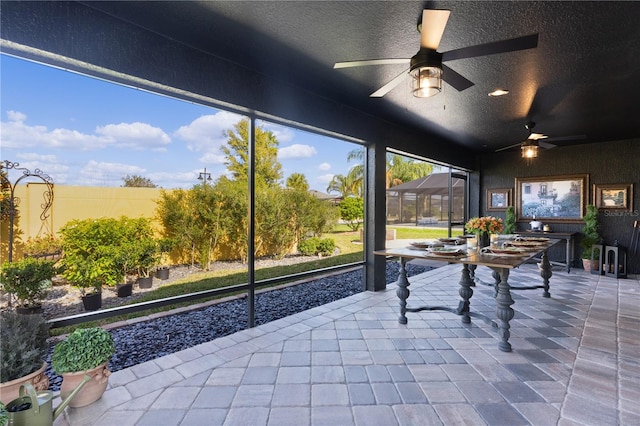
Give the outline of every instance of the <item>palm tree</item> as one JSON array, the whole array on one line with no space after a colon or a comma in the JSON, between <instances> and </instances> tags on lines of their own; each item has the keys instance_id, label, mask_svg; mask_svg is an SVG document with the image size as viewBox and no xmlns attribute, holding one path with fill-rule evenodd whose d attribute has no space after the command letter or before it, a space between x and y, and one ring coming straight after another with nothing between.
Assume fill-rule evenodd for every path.
<instances>
[{"instance_id":1,"label":"palm tree","mask_svg":"<svg viewBox=\"0 0 640 426\"><path fill-rule=\"evenodd\" d=\"M358 188L358 184L354 181L353 177L350 173L345 176L340 174L334 175L327 188L328 193L334 192L338 192L343 199L349 196L359 196L358 193L360 192Z\"/></svg>"},{"instance_id":2,"label":"palm tree","mask_svg":"<svg viewBox=\"0 0 640 426\"><path fill-rule=\"evenodd\" d=\"M309 189L309 185L305 175L301 173L292 173L286 180L286 187L288 188L295 189L303 191L307 191Z\"/></svg>"}]
</instances>

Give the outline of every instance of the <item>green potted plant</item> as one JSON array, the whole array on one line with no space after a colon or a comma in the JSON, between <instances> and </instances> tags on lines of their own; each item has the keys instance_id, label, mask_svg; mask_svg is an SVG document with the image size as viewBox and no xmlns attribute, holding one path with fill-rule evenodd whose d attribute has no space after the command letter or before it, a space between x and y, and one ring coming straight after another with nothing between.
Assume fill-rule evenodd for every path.
<instances>
[{"instance_id":1,"label":"green potted plant","mask_svg":"<svg viewBox=\"0 0 640 426\"><path fill-rule=\"evenodd\" d=\"M55 372L64 378L60 390L60 396L64 401L83 379L85 374L92 378L68 405L72 407L81 407L89 404L99 399L105 391L108 384L108 378L111 373L106 365L115 352L115 345L111 334L99 327L77 329L64 340L56 344L51 359L52 367Z\"/></svg>"},{"instance_id":2,"label":"green potted plant","mask_svg":"<svg viewBox=\"0 0 640 426\"><path fill-rule=\"evenodd\" d=\"M161 266L157 268L156 273L156 278L160 279L165 280L169 278L169 253L174 249L175 243L173 239L169 238L163 238L157 241L158 246L159 258L159 262Z\"/></svg>"},{"instance_id":3,"label":"green potted plant","mask_svg":"<svg viewBox=\"0 0 640 426\"><path fill-rule=\"evenodd\" d=\"M5 262L0 271L0 282L3 290L13 295L17 301L16 309L22 313L42 313L42 308L41 303L45 298L51 286L51 280L55 274L56 270L53 261L33 258L25 258L14 262Z\"/></svg>"},{"instance_id":4,"label":"green potted plant","mask_svg":"<svg viewBox=\"0 0 640 426\"><path fill-rule=\"evenodd\" d=\"M138 273L138 284L140 288L148 288L152 287L153 277L151 274L152 269L156 266L159 259L159 255L157 242L151 237L142 237L135 242L135 252L137 256L136 262L136 266Z\"/></svg>"},{"instance_id":5,"label":"green potted plant","mask_svg":"<svg viewBox=\"0 0 640 426\"><path fill-rule=\"evenodd\" d=\"M598 249L592 246L601 242L601 237L598 232L598 208L594 205L586 205L586 213L583 219L585 223L582 230L583 236L580 243L582 248L581 257L583 261L583 266L586 271L597 270L602 266L599 263L599 258L600 254Z\"/></svg>"},{"instance_id":6,"label":"green potted plant","mask_svg":"<svg viewBox=\"0 0 640 426\"><path fill-rule=\"evenodd\" d=\"M516 230L516 224L515 207L513 206L508 206L506 212L504 232L504 234L515 234Z\"/></svg>"},{"instance_id":7,"label":"green potted plant","mask_svg":"<svg viewBox=\"0 0 640 426\"><path fill-rule=\"evenodd\" d=\"M32 384L36 390L47 390L49 386L49 381L45 371L47 367L45 360L48 347L47 342L49 328L42 315L24 315L11 311L1 311L0 316L0 398L5 404L19 397L19 389L21 385L28 382Z\"/></svg>"}]
</instances>

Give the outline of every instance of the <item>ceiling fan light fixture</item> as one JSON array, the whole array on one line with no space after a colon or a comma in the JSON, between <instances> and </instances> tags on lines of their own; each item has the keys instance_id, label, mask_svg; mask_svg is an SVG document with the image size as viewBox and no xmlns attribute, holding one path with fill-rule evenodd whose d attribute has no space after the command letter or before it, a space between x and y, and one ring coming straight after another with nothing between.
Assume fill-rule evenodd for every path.
<instances>
[{"instance_id":1,"label":"ceiling fan light fixture","mask_svg":"<svg viewBox=\"0 0 640 426\"><path fill-rule=\"evenodd\" d=\"M434 96L442 91L442 54L427 48L421 48L418 53L411 58L409 75L410 74L412 78L412 92L415 97L422 98Z\"/></svg>"},{"instance_id":2,"label":"ceiling fan light fixture","mask_svg":"<svg viewBox=\"0 0 640 426\"><path fill-rule=\"evenodd\" d=\"M526 142L522 144L521 148L522 154L522 158L528 159L537 158L538 154L538 145L535 143Z\"/></svg>"},{"instance_id":3,"label":"ceiling fan light fixture","mask_svg":"<svg viewBox=\"0 0 640 426\"><path fill-rule=\"evenodd\" d=\"M415 97L422 98L433 96L441 92L442 86L442 69L435 67L419 67L409 71L412 78L412 92Z\"/></svg>"}]
</instances>

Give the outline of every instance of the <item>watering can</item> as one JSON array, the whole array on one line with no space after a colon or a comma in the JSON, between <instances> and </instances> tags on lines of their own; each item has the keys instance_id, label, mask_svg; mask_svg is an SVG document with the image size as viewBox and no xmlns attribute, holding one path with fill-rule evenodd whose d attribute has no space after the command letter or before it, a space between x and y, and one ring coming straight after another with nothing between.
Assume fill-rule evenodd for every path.
<instances>
[{"instance_id":1,"label":"watering can","mask_svg":"<svg viewBox=\"0 0 640 426\"><path fill-rule=\"evenodd\" d=\"M8 416L8 421L7 426L52 426L54 421L87 382L91 380L91 376L85 375L83 380L72 392L54 411L52 402L53 398L53 391L42 391L36 392L33 386L29 383L20 386L19 397L6 405L5 409Z\"/></svg>"}]
</instances>

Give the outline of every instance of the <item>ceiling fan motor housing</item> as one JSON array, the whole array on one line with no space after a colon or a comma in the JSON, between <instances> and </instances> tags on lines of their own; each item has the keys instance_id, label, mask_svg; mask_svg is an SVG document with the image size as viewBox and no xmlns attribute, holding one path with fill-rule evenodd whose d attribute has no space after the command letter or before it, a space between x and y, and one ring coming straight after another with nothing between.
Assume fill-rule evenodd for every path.
<instances>
[{"instance_id":1,"label":"ceiling fan motor housing","mask_svg":"<svg viewBox=\"0 0 640 426\"><path fill-rule=\"evenodd\" d=\"M421 48L416 55L411 58L409 72L412 77L412 92L415 97L428 97L440 93L442 81L442 54L432 49L425 48Z\"/></svg>"}]
</instances>

